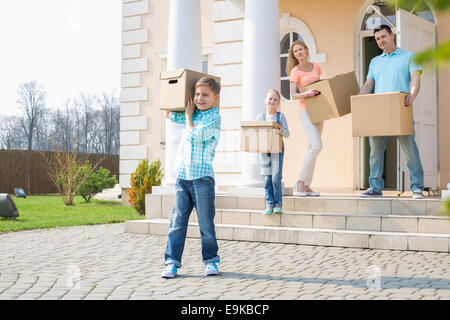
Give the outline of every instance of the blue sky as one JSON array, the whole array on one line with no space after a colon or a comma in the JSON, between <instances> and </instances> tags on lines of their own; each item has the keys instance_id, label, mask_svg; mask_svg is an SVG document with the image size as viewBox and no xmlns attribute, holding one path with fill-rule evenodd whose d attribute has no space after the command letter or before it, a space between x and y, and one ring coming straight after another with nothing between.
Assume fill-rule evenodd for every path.
<instances>
[{"instance_id":1,"label":"blue sky","mask_svg":"<svg viewBox=\"0 0 450 320\"><path fill-rule=\"evenodd\" d=\"M120 89L121 43L121 16L122 0L13 0L15 1L0 1L0 38L2 43L0 53L0 115L17 115L21 113L16 102L18 83L35 80L42 84L48 93L47 106L51 108L61 108L66 98L78 96L80 92L101 93Z\"/></svg>"}]
</instances>

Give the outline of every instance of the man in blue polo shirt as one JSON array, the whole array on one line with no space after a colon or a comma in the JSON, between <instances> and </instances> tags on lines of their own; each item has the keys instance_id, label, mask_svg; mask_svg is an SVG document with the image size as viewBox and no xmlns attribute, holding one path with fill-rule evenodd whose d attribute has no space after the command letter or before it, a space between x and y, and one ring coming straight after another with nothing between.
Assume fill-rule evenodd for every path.
<instances>
[{"instance_id":1,"label":"man in blue polo shirt","mask_svg":"<svg viewBox=\"0 0 450 320\"><path fill-rule=\"evenodd\" d=\"M374 30L374 36L379 48L383 50L382 54L372 59L370 64L366 82L360 90L360 94L364 94L390 92L400 91L409 93L405 98L405 105L412 105L420 89L420 76L422 68L413 63L414 53L397 48L395 40L395 35L388 25L383 25ZM384 184L384 180L382 179L384 159L384 154L388 137L369 137L370 149L370 169L369 182L370 188L360 195L362 197L381 197ZM400 136L397 137L406 155L408 168L410 172L410 185L414 199L424 198L423 193L422 195L424 175L418 148L414 135Z\"/></svg>"}]
</instances>

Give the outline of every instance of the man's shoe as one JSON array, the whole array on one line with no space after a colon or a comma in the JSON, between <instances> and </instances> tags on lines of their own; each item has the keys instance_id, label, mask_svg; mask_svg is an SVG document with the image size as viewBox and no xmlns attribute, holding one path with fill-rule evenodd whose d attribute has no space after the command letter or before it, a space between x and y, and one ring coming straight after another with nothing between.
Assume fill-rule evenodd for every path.
<instances>
[{"instance_id":1,"label":"man's shoe","mask_svg":"<svg viewBox=\"0 0 450 320\"><path fill-rule=\"evenodd\" d=\"M176 276L177 272L177 266L174 264L168 264L164 270L162 271L161 276L161 277L166 278L173 278Z\"/></svg>"},{"instance_id":2,"label":"man's shoe","mask_svg":"<svg viewBox=\"0 0 450 320\"><path fill-rule=\"evenodd\" d=\"M382 196L382 192L378 192L376 191L372 188L368 188L364 193L360 194L360 197L365 197L369 198L370 197L380 197Z\"/></svg>"},{"instance_id":3,"label":"man's shoe","mask_svg":"<svg viewBox=\"0 0 450 320\"><path fill-rule=\"evenodd\" d=\"M413 195L412 198L415 199L424 199L425 197L422 193L421 191L413 191Z\"/></svg>"},{"instance_id":4,"label":"man's shoe","mask_svg":"<svg viewBox=\"0 0 450 320\"><path fill-rule=\"evenodd\" d=\"M205 275L207 276L218 275L219 273L218 267L216 263L207 263L206 266L205 271Z\"/></svg>"}]
</instances>

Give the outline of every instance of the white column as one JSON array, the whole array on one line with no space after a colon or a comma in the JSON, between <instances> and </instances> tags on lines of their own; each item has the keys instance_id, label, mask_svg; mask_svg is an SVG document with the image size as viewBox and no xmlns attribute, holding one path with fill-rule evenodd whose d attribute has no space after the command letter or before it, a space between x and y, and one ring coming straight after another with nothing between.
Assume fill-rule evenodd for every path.
<instances>
[{"instance_id":1,"label":"white column","mask_svg":"<svg viewBox=\"0 0 450 320\"><path fill-rule=\"evenodd\" d=\"M245 0L245 7L244 33L243 52L243 104L242 121L255 121L257 114L265 110L264 99L267 91L272 88L280 91L280 44L279 21L279 11L278 0ZM242 152L242 186L257 187L263 185L257 154Z\"/></svg>"},{"instance_id":2,"label":"white column","mask_svg":"<svg viewBox=\"0 0 450 320\"><path fill-rule=\"evenodd\" d=\"M168 41L167 64L167 70L172 70L185 68L201 72L201 27L200 0L170 0L169 15ZM175 161L180 145L180 139L184 130L184 126L173 123L166 119L166 138L165 165L163 186L174 186L176 179L177 161Z\"/></svg>"}]
</instances>

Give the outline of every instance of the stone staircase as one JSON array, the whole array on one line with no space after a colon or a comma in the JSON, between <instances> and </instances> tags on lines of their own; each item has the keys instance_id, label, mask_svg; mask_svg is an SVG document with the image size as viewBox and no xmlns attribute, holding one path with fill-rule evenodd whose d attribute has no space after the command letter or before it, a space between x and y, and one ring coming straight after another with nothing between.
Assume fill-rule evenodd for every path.
<instances>
[{"instance_id":1,"label":"stone staircase","mask_svg":"<svg viewBox=\"0 0 450 320\"><path fill-rule=\"evenodd\" d=\"M291 196L283 197L283 213L279 215L262 215L261 211L265 208L265 201L263 196L242 197L217 193L215 202L216 208L215 222L217 238L224 240L251 241L358 248L423 251L450 252L450 219L441 212L441 199L428 197L422 200L413 200L409 198L385 197L377 199L364 199L354 196L323 196L315 198L304 198ZM125 232L167 236L174 199L175 195L163 195L147 194L146 199L146 219L125 222ZM200 238L200 234L195 211L192 212L187 237Z\"/></svg>"}]
</instances>

